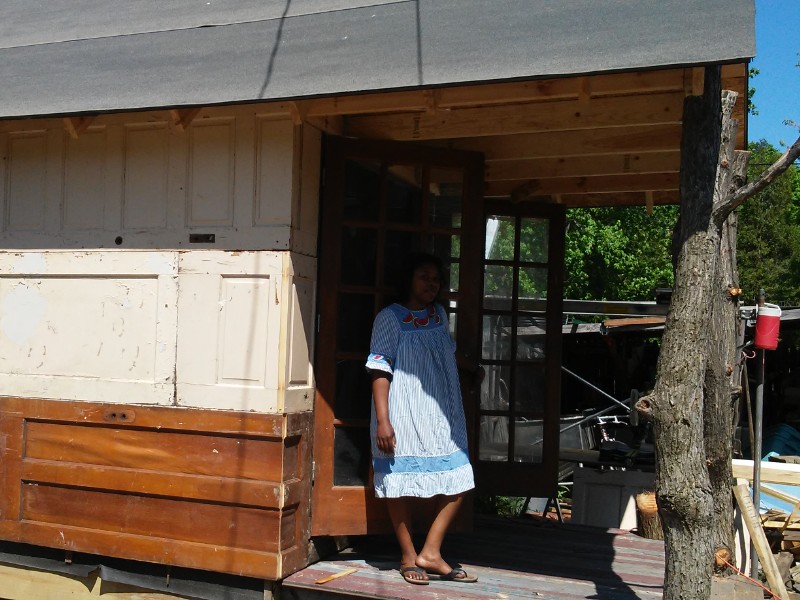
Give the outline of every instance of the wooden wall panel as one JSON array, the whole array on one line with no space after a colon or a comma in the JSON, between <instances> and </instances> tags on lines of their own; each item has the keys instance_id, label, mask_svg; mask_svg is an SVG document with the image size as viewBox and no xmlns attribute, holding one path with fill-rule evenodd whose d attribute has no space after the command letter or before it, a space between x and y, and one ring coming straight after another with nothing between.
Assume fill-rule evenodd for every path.
<instances>
[{"instance_id":1,"label":"wooden wall panel","mask_svg":"<svg viewBox=\"0 0 800 600\"><path fill-rule=\"evenodd\" d=\"M83 120L74 117L3 121L0 128L0 186L0 246L11 249L63 249L86 248L157 249L288 250L299 198L299 159L290 107L284 103L202 108L192 120L180 126L169 110L103 114L88 118L89 127L66 130ZM214 234L213 241L190 240L190 233Z\"/></svg>"},{"instance_id":2,"label":"wooden wall panel","mask_svg":"<svg viewBox=\"0 0 800 600\"><path fill-rule=\"evenodd\" d=\"M46 131L32 131L27 133L11 134L8 143L7 204L6 229L12 231L36 231L45 229L45 214L46 180L43 176L43 168L46 163Z\"/></svg>"},{"instance_id":3,"label":"wooden wall panel","mask_svg":"<svg viewBox=\"0 0 800 600\"><path fill-rule=\"evenodd\" d=\"M234 119L210 119L206 121L198 121L190 129L190 167L188 205L188 223L189 227L204 226L231 226L233 222L234 152Z\"/></svg>"},{"instance_id":4,"label":"wooden wall panel","mask_svg":"<svg viewBox=\"0 0 800 600\"><path fill-rule=\"evenodd\" d=\"M274 298L273 281L268 275L247 278L237 277L230 277L223 275L220 282L221 286L220 303L222 304L218 353L217 352L218 370L216 384L252 384L265 386L268 367L266 359L270 334L269 327L270 298Z\"/></svg>"},{"instance_id":5,"label":"wooden wall panel","mask_svg":"<svg viewBox=\"0 0 800 600\"><path fill-rule=\"evenodd\" d=\"M82 464L136 469L145 463L150 470L170 473L274 481L280 480L282 448L270 439L262 439L222 437L179 431L121 429L110 425L106 426L29 421L27 425L24 451L26 458ZM118 408L112 411L121 415L126 411Z\"/></svg>"},{"instance_id":6,"label":"wooden wall panel","mask_svg":"<svg viewBox=\"0 0 800 600\"><path fill-rule=\"evenodd\" d=\"M0 271L6 275L0 279L0 387L2 394L93 401L156 403L168 404L173 401L177 315L177 254L168 252L0 252Z\"/></svg>"},{"instance_id":7,"label":"wooden wall panel","mask_svg":"<svg viewBox=\"0 0 800 600\"><path fill-rule=\"evenodd\" d=\"M184 406L281 413L278 373L281 369L279 357L282 324L287 312L282 301L283 257L280 253L264 252L240 252L229 253L206 251L181 255L177 362L177 402Z\"/></svg>"},{"instance_id":8,"label":"wooden wall panel","mask_svg":"<svg viewBox=\"0 0 800 600\"><path fill-rule=\"evenodd\" d=\"M77 138L66 137L64 196L62 212L62 229L81 230L96 230L103 229L106 192L105 183L107 148L106 129L102 127L90 129Z\"/></svg>"},{"instance_id":9,"label":"wooden wall panel","mask_svg":"<svg viewBox=\"0 0 800 600\"><path fill-rule=\"evenodd\" d=\"M91 404L4 397L0 403L0 513L0 539L109 556L210 570L276 580L306 565L308 555L310 483L310 414L270 415L157 407Z\"/></svg>"},{"instance_id":10,"label":"wooden wall panel","mask_svg":"<svg viewBox=\"0 0 800 600\"><path fill-rule=\"evenodd\" d=\"M288 339L290 351L288 358L288 386L309 386L311 382L311 351L313 335L314 296L314 281L296 278L292 283L288 320Z\"/></svg>"},{"instance_id":11,"label":"wooden wall panel","mask_svg":"<svg viewBox=\"0 0 800 600\"><path fill-rule=\"evenodd\" d=\"M293 224L291 246L294 252L311 256L317 256L318 226L322 144L322 132L308 124L302 124L297 139L295 154L298 158L295 159L296 168L300 168L297 180L300 189L295 201L295 213L292 219Z\"/></svg>"},{"instance_id":12,"label":"wooden wall panel","mask_svg":"<svg viewBox=\"0 0 800 600\"><path fill-rule=\"evenodd\" d=\"M256 143L256 162L257 166L254 219L256 225L290 225L292 217L294 142L294 127L292 122L265 118L257 118L256 123L257 130Z\"/></svg>"},{"instance_id":13,"label":"wooden wall panel","mask_svg":"<svg viewBox=\"0 0 800 600\"><path fill-rule=\"evenodd\" d=\"M158 123L153 125L141 126L126 126L124 138L124 180L122 204L123 229L164 229L167 225L168 202L169 146L167 123Z\"/></svg>"},{"instance_id":14,"label":"wooden wall panel","mask_svg":"<svg viewBox=\"0 0 800 600\"><path fill-rule=\"evenodd\" d=\"M43 482L25 482L21 488L21 519L26 521L116 532L132 535L162 538L269 552L275 552L284 545L282 536L286 535L279 526L281 511L213 503L203 503L182 499L147 497L63 486L53 486Z\"/></svg>"}]
</instances>

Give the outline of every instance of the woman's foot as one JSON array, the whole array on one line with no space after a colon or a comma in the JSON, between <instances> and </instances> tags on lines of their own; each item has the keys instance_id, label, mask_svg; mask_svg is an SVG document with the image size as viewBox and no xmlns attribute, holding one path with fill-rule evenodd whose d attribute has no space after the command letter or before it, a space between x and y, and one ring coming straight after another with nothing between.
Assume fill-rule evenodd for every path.
<instances>
[{"instance_id":1,"label":"woman's foot","mask_svg":"<svg viewBox=\"0 0 800 600\"><path fill-rule=\"evenodd\" d=\"M418 555L416 561L416 565L424 569L428 574L429 579L465 582L476 582L478 577L469 575L461 567L453 568L440 556L437 558L429 558Z\"/></svg>"},{"instance_id":2,"label":"woman's foot","mask_svg":"<svg viewBox=\"0 0 800 600\"><path fill-rule=\"evenodd\" d=\"M406 582L417 585L425 585L429 584L429 580L427 574L424 569L416 565L402 565L401 563L400 570L401 575Z\"/></svg>"}]
</instances>

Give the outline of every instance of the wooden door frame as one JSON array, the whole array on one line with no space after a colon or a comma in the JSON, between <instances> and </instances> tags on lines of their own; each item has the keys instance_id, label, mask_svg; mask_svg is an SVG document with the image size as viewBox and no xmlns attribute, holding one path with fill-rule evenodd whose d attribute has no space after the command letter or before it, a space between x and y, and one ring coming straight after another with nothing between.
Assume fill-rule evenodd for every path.
<instances>
[{"instance_id":1,"label":"wooden door frame","mask_svg":"<svg viewBox=\"0 0 800 600\"><path fill-rule=\"evenodd\" d=\"M423 162L441 168L464 169L462 200L461 238L472 238L474 242L461 245L460 262L460 282L472 282L480 280L483 222L482 201L484 162L482 153L419 146L412 143L354 139L329 136L325 138L322 204L320 219L318 314L319 321L315 363L316 385L314 427L314 484L312 496L312 535L350 535L391 531L391 526L384 506L375 500L372 488L357 486L334 486L333 473L334 408L333 404L336 387L335 359L336 329L324 325L336 319L338 308L338 277L341 267L342 219L340 199L344 191L344 166L346 158L365 158L385 157L393 161L410 163ZM460 368L467 373L477 371L481 328L477 318L480 300L479 294L464 295L460 283L457 339L457 359ZM476 396L471 389L464 399L467 418L474 418Z\"/></svg>"}]
</instances>

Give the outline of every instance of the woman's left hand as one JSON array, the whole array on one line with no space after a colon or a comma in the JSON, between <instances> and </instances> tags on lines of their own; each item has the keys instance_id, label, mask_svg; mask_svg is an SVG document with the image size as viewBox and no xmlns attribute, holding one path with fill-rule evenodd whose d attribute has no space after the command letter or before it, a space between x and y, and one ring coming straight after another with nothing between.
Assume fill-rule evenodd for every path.
<instances>
[{"instance_id":1,"label":"woman's left hand","mask_svg":"<svg viewBox=\"0 0 800 600\"><path fill-rule=\"evenodd\" d=\"M390 455L394 453L396 442L394 430L391 424L387 422L388 423L379 423L377 427L376 436L376 444L382 453Z\"/></svg>"}]
</instances>

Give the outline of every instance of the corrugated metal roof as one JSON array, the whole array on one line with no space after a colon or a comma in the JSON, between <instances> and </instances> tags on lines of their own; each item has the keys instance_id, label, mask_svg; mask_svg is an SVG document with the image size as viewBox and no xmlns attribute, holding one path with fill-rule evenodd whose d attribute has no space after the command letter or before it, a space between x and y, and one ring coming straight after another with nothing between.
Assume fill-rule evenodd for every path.
<instances>
[{"instance_id":1,"label":"corrugated metal roof","mask_svg":"<svg viewBox=\"0 0 800 600\"><path fill-rule=\"evenodd\" d=\"M8 0L0 5L0 117L16 117L297 98L374 91L738 61L754 56L754 0L457 0L246 0L235 2L215 0L141 0L136 2L91 0Z\"/></svg>"}]
</instances>

